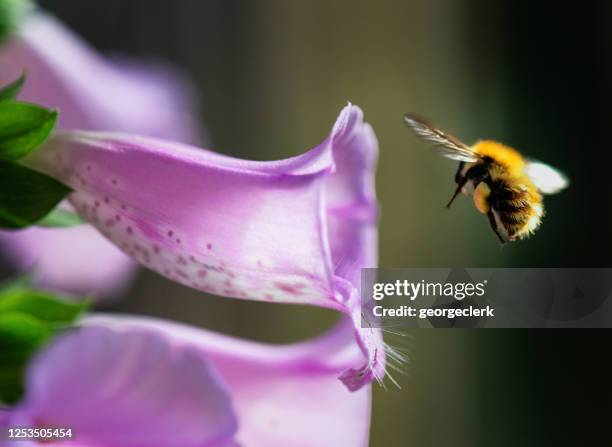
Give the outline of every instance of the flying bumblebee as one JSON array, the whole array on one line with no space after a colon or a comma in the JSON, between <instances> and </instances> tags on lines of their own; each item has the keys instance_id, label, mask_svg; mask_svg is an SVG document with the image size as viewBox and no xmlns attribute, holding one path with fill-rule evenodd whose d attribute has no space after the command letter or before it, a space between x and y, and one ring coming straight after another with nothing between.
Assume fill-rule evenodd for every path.
<instances>
[{"instance_id":1,"label":"flying bumblebee","mask_svg":"<svg viewBox=\"0 0 612 447\"><path fill-rule=\"evenodd\" d=\"M467 195L473 194L473 202L478 211L487 215L490 225L502 244L528 237L540 226L544 211L542 194L554 194L567 187L569 183L565 176L551 167L543 163L526 159L516 150L495 141L483 140L471 146L464 144L455 137L440 130L418 115L409 113L404 116L405 124L420 137L433 144L441 155L447 158L459 161L459 166L455 176L456 190L447 205L448 209L461 191Z\"/></svg>"}]
</instances>

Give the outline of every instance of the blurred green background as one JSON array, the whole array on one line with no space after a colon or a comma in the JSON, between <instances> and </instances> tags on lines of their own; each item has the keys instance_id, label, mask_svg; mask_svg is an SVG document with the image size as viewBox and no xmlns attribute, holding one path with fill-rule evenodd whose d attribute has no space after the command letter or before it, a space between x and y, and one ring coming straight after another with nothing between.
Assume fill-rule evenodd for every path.
<instances>
[{"instance_id":1,"label":"blurred green background","mask_svg":"<svg viewBox=\"0 0 612 447\"><path fill-rule=\"evenodd\" d=\"M612 59L610 2L599 1L575 3L465 0L303 1L108 0L101 2L52 0L40 2L101 50L170 61L189 74L200 94L202 119L208 130L213 150L251 159L275 159L296 154L319 143L326 136L339 110L349 101L363 108L381 143L377 188L382 208L380 228L380 266L391 267L563 266L568 267L610 266L609 255L612 246L609 173L612 154L609 142ZM412 356L407 375L399 378L402 390L375 388L371 446L476 446L609 445L612 440L608 424L612 408L609 388L611 335L604 331L468 330L420 330L403 341ZM417 111L469 143L481 138L498 139L567 172L572 182L570 190L546 200L548 214L541 229L529 240L500 247L485 220L466 198L458 199L450 212L443 207L453 191L454 163L438 158L403 127L402 114ZM306 338L331 325L336 315L319 309L248 302L211 297L175 284L144 270L126 296L103 310L156 315L264 341L277 342Z\"/></svg>"}]
</instances>

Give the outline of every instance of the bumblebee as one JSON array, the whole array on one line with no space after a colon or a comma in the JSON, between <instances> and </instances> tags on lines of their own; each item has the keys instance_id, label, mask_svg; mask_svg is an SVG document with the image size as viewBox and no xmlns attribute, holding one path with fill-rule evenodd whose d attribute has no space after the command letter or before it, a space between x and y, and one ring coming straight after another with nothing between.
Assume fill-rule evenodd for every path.
<instances>
[{"instance_id":1,"label":"bumblebee","mask_svg":"<svg viewBox=\"0 0 612 447\"><path fill-rule=\"evenodd\" d=\"M440 130L418 115L409 113L404 116L405 123L418 136L433 144L441 156L460 162L455 176L456 190L447 205L448 209L461 191L467 195L472 194L475 207L480 212L487 215L490 226L502 244L507 242L526 238L535 232L540 225L544 215L543 194L554 194L567 187L569 183L566 177L558 171L543 163L526 159L516 150L495 141L483 140L471 146L466 145L455 137Z\"/></svg>"}]
</instances>

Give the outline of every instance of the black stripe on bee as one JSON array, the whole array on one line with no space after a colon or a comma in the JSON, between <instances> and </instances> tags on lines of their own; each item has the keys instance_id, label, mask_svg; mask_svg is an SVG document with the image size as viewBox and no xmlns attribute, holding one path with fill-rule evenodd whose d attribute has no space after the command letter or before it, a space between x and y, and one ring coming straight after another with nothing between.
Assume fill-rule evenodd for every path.
<instances>
[{"instance_id":1,"label":"black stripe on bee","mask_svg":"<svg viewBox=\"0 0 612 447\"><path fill-rule=\"evenodd\" d=\"M509 187L505 181L501 180L494 180L490 182L491 193L488 200L491 208L497 211L500 219L504 224L510 233L522 227L529 220L531 206L529 201L528 192Z\"/></svg>"}]
</instances>

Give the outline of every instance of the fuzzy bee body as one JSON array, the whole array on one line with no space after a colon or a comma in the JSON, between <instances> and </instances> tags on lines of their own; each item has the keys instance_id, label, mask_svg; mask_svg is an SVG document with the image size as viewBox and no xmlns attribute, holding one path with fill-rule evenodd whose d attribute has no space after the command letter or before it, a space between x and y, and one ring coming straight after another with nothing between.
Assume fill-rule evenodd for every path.
<instances>
[{"instance_id":1,"label":"fuzzy bee body","mask_svg":"<svg viewBox=\"0 0 612 447\"><path fill-rule=\"evenodd\" d=\"M444 133L416 115L407 114L404 121L419 136L436 145L441 155L460 162L455 178L457 186L454 194L447 205L449 207L460 192L473 196L474 204L478 211L487 215L491 227L502 243L528 237L540 226L544 211L542 194L551 194L559 191L568 185L567 179L554 169L542 163L527 160L516 150L495 141L480 141L472 146L467 146L451 135Z\"/></svg>"}]
</instances>

